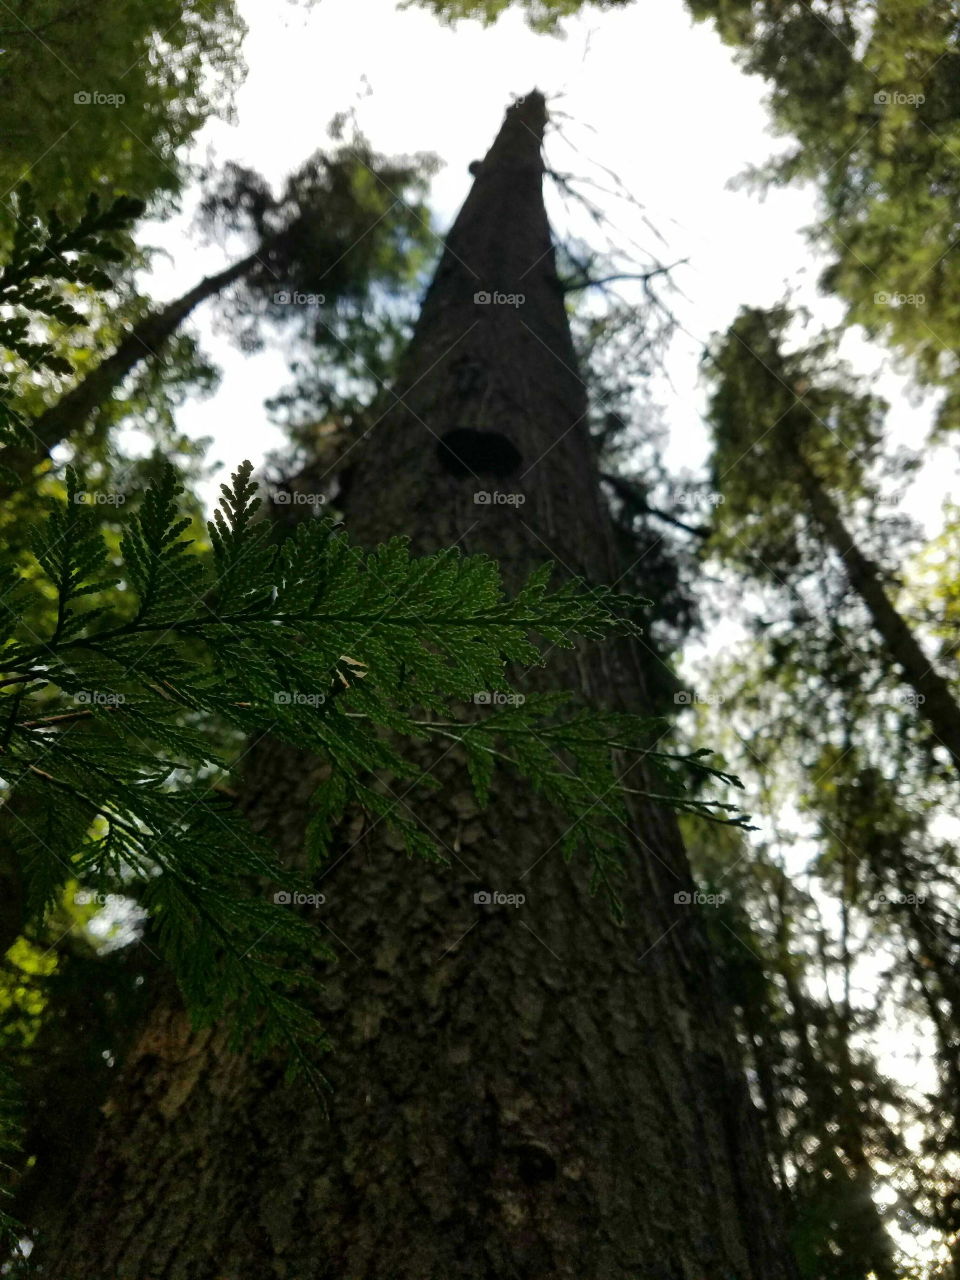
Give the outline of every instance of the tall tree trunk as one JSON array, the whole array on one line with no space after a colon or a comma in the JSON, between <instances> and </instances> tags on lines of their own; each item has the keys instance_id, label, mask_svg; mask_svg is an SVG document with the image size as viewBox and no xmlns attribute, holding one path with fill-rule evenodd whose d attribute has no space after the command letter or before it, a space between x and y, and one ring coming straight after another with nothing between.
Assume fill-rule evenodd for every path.
<instances>
[{"instance_id":1,"label":"tall tree trunk","mask_svg":"<svg viewBox=\"0 0 960 1280\"><path fill-rule=\"evenodd\" d=\"M255 251L212 276L206 277L181 297L142 317L122 340L116 350L52 406L28 423L33 439L32 447L10 446L0 450L0 465L25 480L33 468L43 461L57 445L84 426L95 411L110 400L130 372L146 359L157 356L161 348L193 311L204 301L218 294L248 273L261 257L265 247L261 244ZM15 486L0 477L0 497L7 496Z\"/></svg>"},{"instance_id":2,"label":"tall tree trunk","mask_svg":"<svg viewBox=\"0 0 960 1280\"><path fill-rule=\"evenodd\" d=\"M924 718L938 740L948 751L955 767L960 771L960 707L949 685L928 660L911 629L891 602L884 588L880 571L872 561L860 551L837 506L813 469L797 450L795 454L801 484L814 518L843 563L851 585L863 602L877 631L883 640L890 658L901 668L907 683L916 694L919 714Z\"/></svg>"},{"instance_id":3,"label":"tall tree trunk","mask_svg":"<svg viewBox=\"0 0 960 1280\"><path fill-rule=\"evenodd\" d=\"M319 881L328 901L321 918L342 952L317 1006L335 1042L328 1116L301 1086L282 1083L280 1066L228 1054L220 1033L193 1034L177 1008L159 1009L131 1056L73 1200L38 1249L44 1274L63 1280L450 1280L793 1280L772 1182L694 909L674 902L691 881L675 822L661 809L641 807L626 842L625 929L587 891L587 869L557 852L563 824L522 785L503 780L483 814L472 805L464 763L456 749L424 757L442 788L424 801L397 793L450 851L451 868L410 865L376 824L343 831L341 849ZM359 463L347 511L353 535L365 543L407 531L420 551L454 543L498 556L514 582L547 557L595 582L615 575L610 528L604 511L541 192L545 100L535 92L511 109L450 235L390 407ZM247 808L292 862L299 862L317 763L271 743L251 751ZM591 698L643 708L642 654L623 646L577 654L528 679L530 687L577 687ZM472 895L480 889L523 892L521 908L479 908ZM473 500L483 490L523 495L523 506ZM479 293L525 295L522 305L474 300Z\"/></svg>"}]
</instances>

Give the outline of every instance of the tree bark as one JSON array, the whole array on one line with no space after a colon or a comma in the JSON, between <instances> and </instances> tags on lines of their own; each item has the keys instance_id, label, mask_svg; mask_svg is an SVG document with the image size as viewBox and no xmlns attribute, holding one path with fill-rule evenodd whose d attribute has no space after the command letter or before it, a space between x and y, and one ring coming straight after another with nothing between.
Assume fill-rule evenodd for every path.
<instances>
[{"instance_id":1,"label":"tree bark","mask_svg":"<svg viewBox=\"0 0 960 1280\"><path fill-rule=\"evenodd\" d=\"M901 669L907 683L917 696L918 714L925 719L939 743L946 748L955 767L960 771L960 708L947 681L937 671L924 653L912 631L887 596L878 567L860 551L837 506L809 464L797 450L800 482L814 517L842 562L852 586L864 604L875 627L885 644L889 656Z\"/></svg>"},{"instance_id":2,"label":"tree bark","mask_svg":"<svg viewBox=\"0 0 960 1280\"><path fill-rule=\"evenodd\" d=\"M97 409L109 401L131 371L147 358L157 356L162 346L201 303L221 292L250 271L263 254L263 246L258 246L257 250L212 276L206 277L181 297L144 316L136 323L114 351L57 402L27 424L33 437L33 447L9 446L0 450L0 466L7 468L23 480L48 456L55 446L82 428ZM16 486L0 477L0 497L6 497Z\"/></svg>"},{"instance_id":3,"label":"tree bark","mask_svg":"<svg viewBox=\"0 0 960 1280\"><path fill-rule=\"evenodd\" d=\"M695 909L673 899L692 886L676 824L666 811L644 805L626 836L625 929L587 892L588 868L558 856L562 822L520 783L501 779L488 809L477 813L459 752L425 748L424 762L442 784L427 800L395 792L449 850L449 869L408 864L378 823L357 818L317 883L328 899L320 918L342 955L317 1006L335 1043L328 1114L297 1084L283 1083L281 1065L228 1054L222 1032L192 1033L178 1008L159 1009L127 1063L76 1194L60 1220L43 1223L39 1274L63 1280L495 1280L794 1280L771 1176ZM419 551L451 544L498 556L514 584L545 558L592 581L616 579L613 554L542 196L544 99L535 92L512 108L449 235L399 382L359 463L346 514L353 536L367 544L406 531ZM322 766L272 743L251 750L245 806L291 862L300 864L309 798ZM526 678L527 687L575 687L592 699L643 709L643 653L625 644L577 652ZM527 895L519 908L478 907L472 895L483 888ZM460 436L455 457L437 446L450 430L500 433L510 443ZM473 501L477 490L522 495L523 505ZM521 305L473 300L478 292L526 295Z\"/></svg>"}]
</instances>

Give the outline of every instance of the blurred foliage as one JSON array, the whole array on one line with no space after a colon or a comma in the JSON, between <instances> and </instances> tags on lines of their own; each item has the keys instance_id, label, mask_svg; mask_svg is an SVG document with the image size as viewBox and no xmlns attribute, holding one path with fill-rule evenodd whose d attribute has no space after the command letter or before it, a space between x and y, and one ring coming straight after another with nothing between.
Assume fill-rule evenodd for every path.
<instances>
[{"instance_id":1,"label":"blurred foliage","mask_svg":"<svg viewBox=\"0 0 960 1280\"><path fill-rule=\"evenodd\" d=\"M334 144L328 152L316 152L274 193L259 173L234 163L206 176L197 220L207 235L222 238L239 236L246 249L257 248L257 261L222 303L217 320L246 352L260 349L271 332L281 336L295 382L270 400L270 410L307 457L316 426L335 419L342 430L362 430L365 414L394 373L415 316L413 293L424 279L439 243L425 199L429 181L437 166L437 158L424 154L395 158L379 155L356 130L345 141L346 121L338 119L332 127Z\"/></svg>"},{"instance_id":2,"label":"blurred foliage","mask_svg":"<svg viewBox=\"0 0 960 1280\"><path fill-rule=\"evenodd\" d=\"M714 585L700 600L708 623L737 623L733 641L699 659L697 733L708 733L745 779L764 834L710 845L690 832L695 865L728 899L710 922L738 1012L744 1049L780 1182L786 1189L803 1277L863 1280L869 1275L954 1280L960 1260L960 1139L953 1102L960 1082L960 934L956 911L960 874L955 819L956 775L940 753L928 706L911 688L851 569L851 556L861 556L910 635L941 665L954 706L960 693L955 664L956 516L948 505L943 530L929 541L901 511L901 498L918 470L917 456L888 448L885 404L836 357L836 332L804 341L793 312L745 308L706 353L716 506L705 550ZM820 526L811 481L842 516L842 544Z\"/></svg>"},{"instance_id":3,"label":"blurred foliage","mask_svg":"<svg viewBox=\"0 0 960 1280\"><path fill-rule=\"evenodd\" d=\"M843 492L850 502L865 499L875 506L879 491L871 482L882 452L884 420L888 405L855 380L847 367L835 357L836 334L821 334L798 350L789 350L788 342L795 313L783 305L767 310L743 308L727 332L712 342L702 361L710 384L708 416L713 430L712 485L724 500L712 524L711 543L724 557L739 561L749 571L789 577L794 571L809 572L811 562L820 562L819 542L810 533L800 475L802 459L826 488Z\"/></svg>"},{"instance_id":4,"label":"blurred foliage","mask_svg":"<svg viewBox=\"0 0 960 1280\"><path fill-rule=\"evenodd\" d=\"M229 118L233 96L245 72L239 50L245 29L232 0L108 0L91 7L64 0L9 0L0 13L0 129L4 138L0 182L7 192L29 177L43 210L56 203L66 218L80 213L91 190L105 200L132 193L161 209L176 201L190 172L182 156L187 145L211 114ZM0 206L0 237L12 231L11 210Z\"/></svg>"},{"instance_id":5,"label":"blurred foliage","mask_svg":"<svg viewBox=\"0 0 960 1280\"><path fill-rule=\"evenodd\" d=\"M785 1196L789 1230L803 1280L895 1280L894 1247L873 1197L879 1183L875 1166L908 1159L901 1124L891 1124L887 1114L906 1103L898 1087L883 1075L863 1041L875 1030L876 1010L833 997L822 976L828 945L816 893L785 869L794 851L789 838L771 846L762 835L748 842L732 832L707 842L693 824L684 824L684 835L703 885L723 901L704 914L707 932L734 1008L746 1068L763 1122L775 1177ZM762 765L751 758L750 773L755 778Z\"/></svg>"},{"instance_id":6,"label":"blurred foliage","mask_svg":"<svg viewBox=\"0 0 960 1280\"><path fill-rule=\"evenodd\" d=\"M562 18L576 13L586 6L592 8L606 10L624 6L633 0L403 0L403 8L415 5L428 8L442 20L451 23L468 18L478 20L486 24L494 23L509 7L520 7L533 29L556 34L560 31L559 23Z\"/></svg>"},{"instance_id":7,"label":"blurred foliage","mask_svg":"<svg viewBox=\"0 0 960 1280\"><path fill-rule=\"evenodd\" d=\"M104 267L123 258L114 240L143 212L143 203L120 196L104 209L96 196L90 196L80 219L65 224L54 211L44 220L36 214L32 190L25 186L13 204L17 214L9 261L0 271L0 307L5 313L0 319L0 345L5 367L0 373L0 448L30 440L30 434L25 415L13 406L12 383L20 384L28 372L38 371L40 375L69 375L73 368L50 340L36 337L36 322L39 317L71 328L86 323L67 293L67 288L84 286L105 291L112 283Z\"/></svg>"},{"instance_id":8,"label":"blurred foliage","mask_svg":"<svg viewBox=\"0 0 960 1280\"><path fill-rule=\"evenodd\" d=\"M814 242L832 258L821 283L846 301L848 323L858 323L910 356L920 381L949 388L942 425L955 427L960 388L956 351L960 345L960 277L955 247L960 186L960 23L955 5L946 0L918 3L907 0L837 5L827 0L687 0L695 18L712 20L746 71L762 76L770 87L769 106L778 131L792 141L785 154L747 175L745 181L762 186L812 178L823 200L823 215L813 231Z\"/></svg>"},{"instance_id":9,"label":"blurred foliage","mask_svg":"<svg viewBox=\"0 0 960 1280\"><path fill-rule=\"evenodd\" d=\"M385 354L397 325L377 333L376 320L390 314L397 292L417 278L433 234L422 198L432 163L428 157L392 161L373 153L360 136L327 154L317 153L290 178L276 198L258 175L233 165L208 179L199 219L209 233L243 237L246 253L223 271L206 277L181 297L155 308L114 281L98 277L100 287L113 283L110 300L89 291L58 303L59 314L49 316L47 344L59 376L70 372L71 362L81 376L52 399L46 370L40 370L23 400L36 409L27 437L0 452L0 460L23 484L47 463L47 452L66 440L90 462L109 447L111 427L144 427L154 441L170 446L176 434L172 414L185 393L209 390L215 375L181 327L199 304L220 294L219 318L246 351L258 349L271 331L281 333L292 364L308 385L286 394L291 405L311 397L315 405L326 387L330 402L345 414L370 381L379 351Z\"/></svg>"}]
</instances>

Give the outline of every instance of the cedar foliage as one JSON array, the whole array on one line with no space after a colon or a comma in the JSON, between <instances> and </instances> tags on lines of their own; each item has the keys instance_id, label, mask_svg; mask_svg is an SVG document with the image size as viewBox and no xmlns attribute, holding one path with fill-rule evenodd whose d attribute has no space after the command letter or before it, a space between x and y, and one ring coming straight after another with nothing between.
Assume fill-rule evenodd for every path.
<instances>
[{"instance_id":1,"label":"cedar foliage","mask_svg":"<svg viewBox=\"0 0 960 1280\"><path fill-rule=\"evenodd\" d=\"M289 1068L320 1084L316 1063L327 1038L299 998L330 954L319 932L288 904L294 892L310 893L310 871L322 864L334 826L348 808L359 805L396 829L409 855L444 861L428 832L392 807L375 782L385 774L435 786L402 752L401 742L442 736L464 749L478 800L485 803L496 768L515 770L567 817L564 856L587 855L591 885L618 911L616 883L627 820L624 763L644 759L656 781L654 797L682 811L740 826L747 820L731 806L699 797L704 777L735 785L736 779L704 763L705 750L669 754L659 748L663 722L578 706L561 693L523 698L512 691L510 670L543 663L546 648L635 634L641 599L572 580L552 588L547 564L508 597L495 561L450 549L414 558L402 537L362 551L330 519L304 519L284 534L257 515L261 504L249 462L235 472L207 529L208 547L189 537L181 483L173 466L163 466L134 513L121 517L119 549L105 536L100 505L106 494L69 467L64 494L44 499L42 516L0 549L0 791L12 836L3 871L19 909L14 938L36 928L72 891L75 903L108 894L137 901L153 922L159 947L198 1025L226 1017L235 1045L284 1050ZM5 301L20 310L3 331L16 367L52 357L27 341L31 317L66 313L56 286L69 280L98 284L103 263L117 256L106 234L140 211L135 202L120 201L103 213L94 202L73 227L34 219L1 277ZM283 868L238 811L224 783L235 761L224 745L267 734L304 749L323 761L304 869ZM30 434L11 387L5 407L8 440ZM11 1133L12 1086L0 1115Z\"/></svg>"}]
</instances>

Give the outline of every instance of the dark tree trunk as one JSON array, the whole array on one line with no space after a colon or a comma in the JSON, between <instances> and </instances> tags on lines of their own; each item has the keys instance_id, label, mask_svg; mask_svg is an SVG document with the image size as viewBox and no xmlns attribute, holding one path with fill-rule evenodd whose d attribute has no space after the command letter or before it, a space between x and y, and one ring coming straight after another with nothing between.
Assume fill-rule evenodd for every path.
<instances>
[{"instance_id":1,"label":"dark tree trunk","mask_svg":"<svg viewBox=\"0 0 960 1280\"><path fill-rule=\"evenodd\" d=\"M264 247L258 246L257 250L218 273L203 279L185 294L139 320L110 355L58 401L28 424L33 437L33 447L9 446L0 451L0 464L25 480L33 468L43 461L58 444L84 427L93 414L113 397L129 373L146 359L157 356L163 346L176 332L187 317L204 301L218 294L249 272L260 259ZM0 497L8 495L15 485L0 478Z\"/></svg>"},{"instance_id":2,"label":"dark tree trunk","mask_svg":"<svg viewBox=\"0 0 960 1280\"><path fill-rule=\"evenodd\" d=\"M852 587L863 602L891 660L899 666L907 683L917 696L918 713L925 719L939 743L946 748L955 767L960 771L960 707L949 685L926 657L915 636L886 593L878 566L861 552L833 499L811 467L798 452L800 481L814 517L843 564Z\"/></svg>"},{"instance_id":3,"label":"dark tree trunk","mask_svg":"<svg viewBox=\"0 0 960 1280\"><path fill-rule=\"evenodd\" d=\"M343 831L340 852L318 880L328 899L321 918L342 954L318 1007L337 1048L325 1068L333 1086L328 1117L303 1088L282 1083L279 1066L227 1054L220 1033L192 1034L178 1009L159 1010L130 1058L75 1196L39 1250L44 1275L66 1280L453 1280L793 1280L769 1171L695 914L673 898L690 884L685 855L670 814L644 806L625 838L627 927L587 894L588 868L558 856L562 824L521 785L503 781L487 811L475 812L462 759L453 749L425 759L443 787L428 799L397 793L449 849L450 869L410 864L375 823ZM585 414L541 193L545 101L535 93L511 110L450 235L396 391L357 467L347 518L360 542L409 531L418 550L453 544L498 556L514 581L548 557L595 582L616 576ZM297 862L317 763L264 743L251 751L247 803L252 818ZM579 688L592 698L644 708L641 652L608 647L554 661L538 684ZM478 908L472 895L482 888L525 893L521 908ZM523 494L524 506L473 502L480 490ZM525 295L523 306L473 301L480 290ZM499 432L506 440L461 435L444 454L438 442L453 431Z\"/></svg>"}]
</instances>

